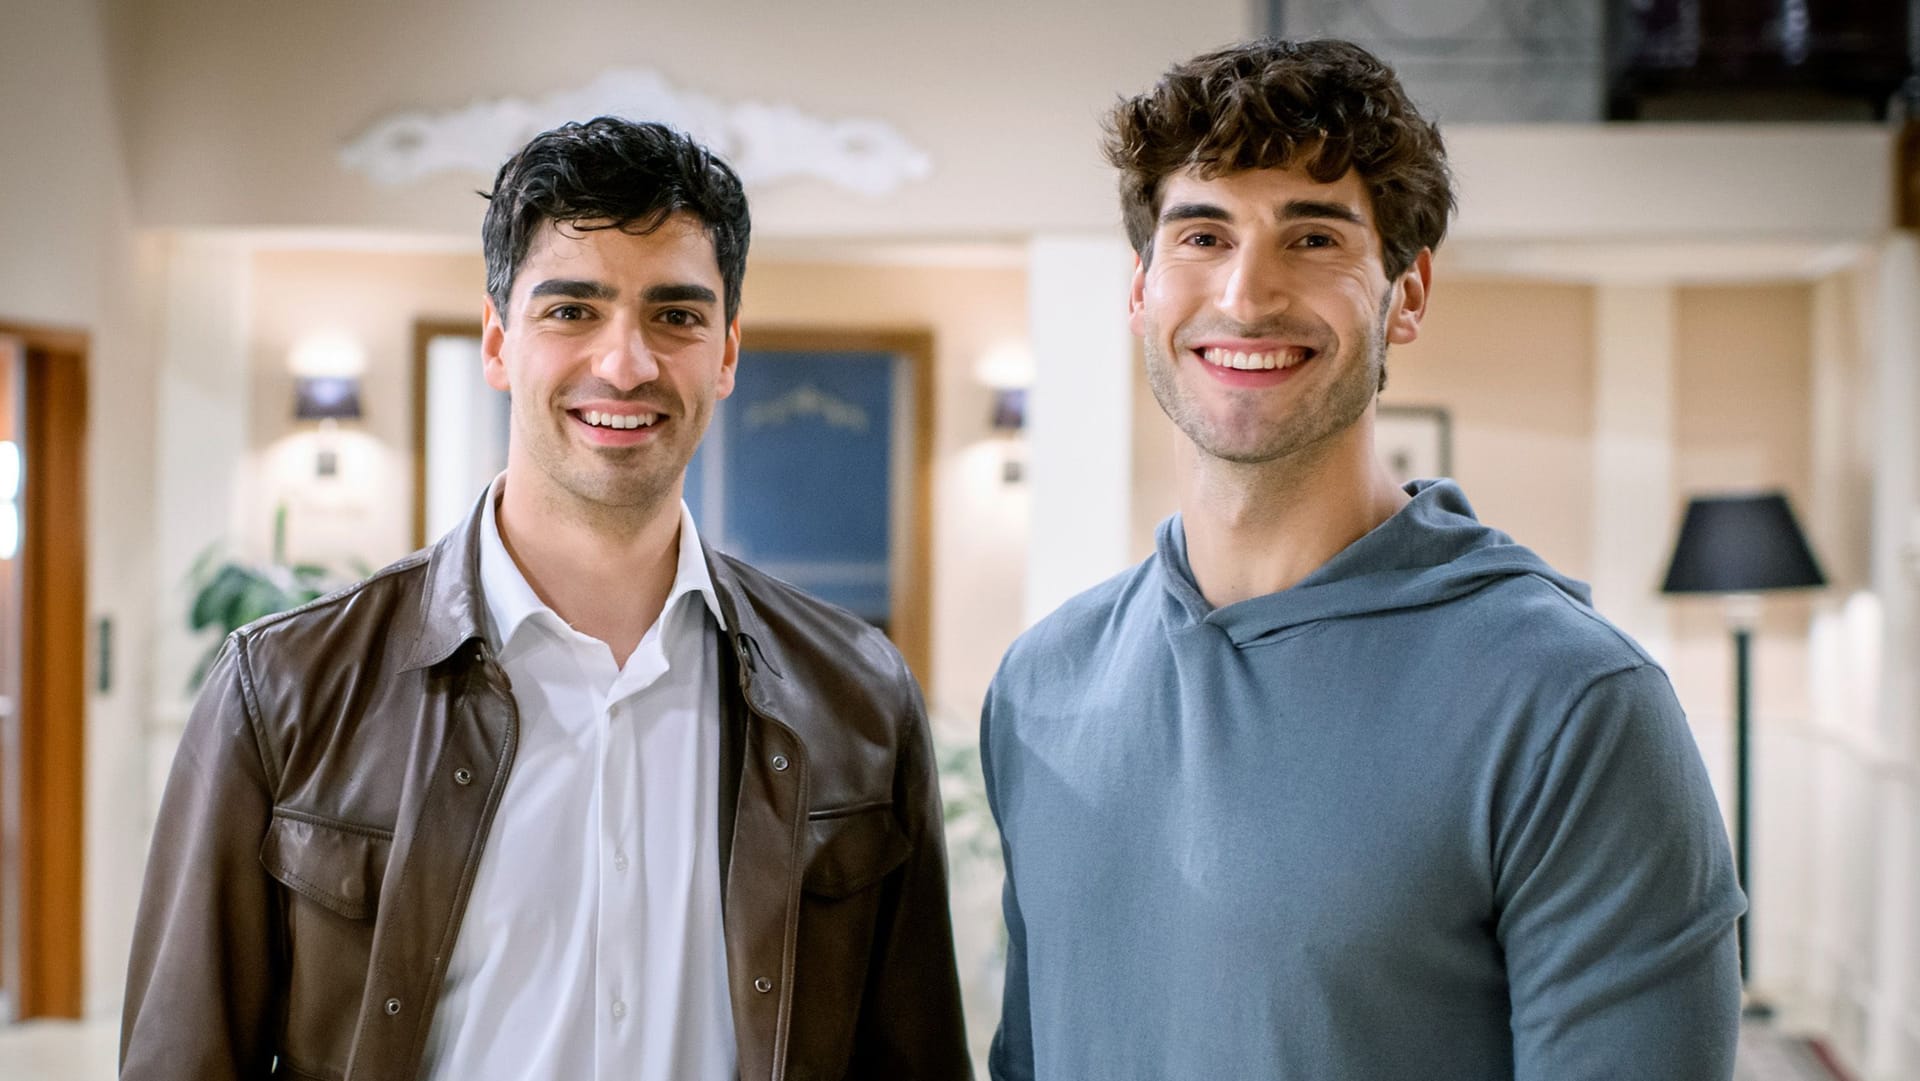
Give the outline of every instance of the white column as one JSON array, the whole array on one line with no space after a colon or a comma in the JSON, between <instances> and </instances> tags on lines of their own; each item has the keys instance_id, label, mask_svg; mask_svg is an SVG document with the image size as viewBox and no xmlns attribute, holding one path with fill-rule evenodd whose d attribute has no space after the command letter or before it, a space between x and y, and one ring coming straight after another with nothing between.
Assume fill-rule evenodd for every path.
<instances>
[{"instance_id":1,"label":"white column","mask_svg":"<svg viewBox=\"0 0 1920 1081\"><path fill-rule=\"evenodd\" d=\"M241 243L222 238L181 235L167 242L156 394L154 547L157 605L152 638L154 727L149 734L149 809L156 805L189 700L186 684L208 640L187 630L193 589L186 580L195 561L214 543L229 543L240 535L237 498L248 461L250 394L248 331L250 303L250 254Z\"/></svg>"},{"instance_id":2,"label":"white column","mask_svg":"<svg viewBox=\"0 0 1920 1081\"><path fill-rule=\"evenodd\" d=\"M1669 617L1658 592L1678 523L1673 477L1675 296L1668 285L1604 285L1595 288L1594 352L1595 368L1592 588L1597 609L1639 641L1658 661L1672 663Z\"/></svg>"},{"instance_id":3,"label":"white column","mask_svg":"<svg viewBox=\"0 0 1920 1081\"><path fill-rule=\"evenodd\" d=\"M1134 254L1123 241L1105 236L1047 235L1035 237L1029 244L1029 326L1036 371L1029 397L1026 429L1031 505L1025 621L1029 626L1075 594L1122 570L1128 563L1132 445L1132 362L1134 346L1125 315Z\"/></svg>"},{"instance_id":4,"label":"white column","mask_svg":"<svg viewBox=\"0 0 1920 1081\"><path fill-rule=\"evenodd\" d=\"M1920 939L1916 936L1914 913L1920 902L1920 860L1912 817L1920 806L1920 653L1920 438L1916 437L1915 418L1920 416L1920 315L1914 304L1920 293L1920 245L1911 234L1895 234L1882 246L1870 309L1862 313L1873 354L1878 414L1874 417L1878 449L1874 488L1872 582L1885 612L1878 743L1885 764L1877 776L1875 835L1860 842L1876 846L1877 895L1875 899L1873 956L1879 959L1867 1017L1867 1076L1874 1080L1912 1077L1920 1065L1907 1053L1920 1026Z\"/></svg>"}]
</instances>

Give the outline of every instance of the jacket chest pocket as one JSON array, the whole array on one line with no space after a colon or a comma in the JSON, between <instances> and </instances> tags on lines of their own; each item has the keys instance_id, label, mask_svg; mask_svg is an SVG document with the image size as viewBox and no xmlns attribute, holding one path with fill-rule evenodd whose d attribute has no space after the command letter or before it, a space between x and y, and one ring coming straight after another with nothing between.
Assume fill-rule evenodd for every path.
<instances>
[{"instance_id":1,"label":"jacket chest pocket","mask_svg":"<svg viewBox=\"0 0 1920 1081\"><path fill-rule=\"evenodd\" d=\"M841 900L870 887L902 864L912 849L895 822L890 803L867 805L846 810L831 809L811 813L808 824L809 832L803 890L818 897Z\"/></svg>"},{"instance_id":2,"label":"jacket chest pocket","mask_svg":"<svg viewBox=\"0 0 1920 1081\"><path fill-rule=\"evenodd\" d=\"M892 875L912 854L912 846L896 822L891 804L878 804L843 810L828 810L810 815L798 935L789 1059L794 1076L842 1077L851 1057L855 1023L875 952L885 950Z\"/></svg>"},{"instance_id":3,"label":"jacket chest pocket","mask_svg":"<svg viewBox=\"0 0 1920 1081\"><path fill-rule=\"evenodd\" d=\"M259 854L264 869L286 889L283 898L288 995L286 1028L280 1053L287 1064L308 1077L341 1078L351 1053L352 1019L358 1016L371 958L371 948L381 886L391 849L391 834L387 831L285 812L275 812Z\"/></svg>"}]
</instances>

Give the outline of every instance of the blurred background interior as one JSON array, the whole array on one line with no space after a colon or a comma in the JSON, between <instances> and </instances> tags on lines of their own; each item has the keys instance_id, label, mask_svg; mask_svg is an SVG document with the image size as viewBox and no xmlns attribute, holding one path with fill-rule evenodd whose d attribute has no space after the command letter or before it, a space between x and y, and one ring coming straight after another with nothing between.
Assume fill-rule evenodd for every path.
<instances>
[{"instance_id":1,"label":"blurred background interior","mask_svg":"<svg viewBox=\"0 0 1920 1081\"><path fill-rule=\"evenodd\" d=\"M225 625L402 556L465 512L499 464L504 406L477 386L482 189L503 157L540 128L609 111L678 123L711 142L747 178L756 228L744 293L742 386L690 474L689 496L711 538L888 626L925 686L946 751L957 916L972 1023L983 1046L997 1013L998 862L970 763L976 711L1003 648L1032 618L1147 553L1153 524L1173 510L1169 428L1152 401L1123 318L1131 261L1097 139L1100 114L1181 57L1257 33L1351 37L1383 55L1442 124L1462 193L1425 334L1392 355L1382 431L1396 469L1457 477L1482 515L1594 587L1597 604L1669 668L1729 817L1750 827L1750 997L1827 1066L1873 1081L1920 1077L1920 252L1919 4L1909 0L1168 0L642 4L611 0L263 4L250 0L0 0L0 1063L8 1077L108 1076L130 926L154 809L201 657ZM1731 493L1784 493L1825 584L1738 597L1660 591L1690 498Z\"/></svg>"}]
</instances>

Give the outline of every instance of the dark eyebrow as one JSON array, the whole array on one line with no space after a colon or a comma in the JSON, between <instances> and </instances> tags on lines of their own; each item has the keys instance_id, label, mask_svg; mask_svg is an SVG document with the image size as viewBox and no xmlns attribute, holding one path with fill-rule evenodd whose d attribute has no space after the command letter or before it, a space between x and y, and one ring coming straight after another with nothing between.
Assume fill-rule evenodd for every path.
<instances>
[{"instance_id":1,"label":"dark eyebrow","mask_svg":"<svg viewBox=\"0 0 1920 1081\"><path fill-rule=\"evenodd\" d=\"M561 296L576 299L607 301L617 298L617 293L612 287L600 282L569 279L548 279L535 284L529 294L529 300L545 296Z\"/></svg>"},{"instance_id":2,"label":"dark eyebrow","mask_svg":"<svg viewBox=\"0 0 1920 1081\"><path fill-rule=\"evenodd\" d=\"M1277 218L1283 221L1321 219L1342 221L1356 225L1366 225L1365 221L1358 211L1343 203L1313 200L1291 200L1282 206ZM1165 207L1159 218L1160 224L1196 220L1232 222L1232 215L1224 208L1215 204L1199 203L1182 203Z\"/></svg>"},{"instance_id":3,"label":"dark eyebrow","mask_svg":"<svg viewBox=\"0 0 1920 1081\"><path fill-rule=\"evenodd\" d=\"M1308 219L1326 219L1342 221L1363 227L1366 223L1358 211L1343 203L1308 200L1293 200L1285 204L1279 216L1281 221Z\"/></svg>"},{"instance_id":4,"label":"dark eyebrow","mask_svg":"<svg viewBox=\"0 0 1920 1081\"><path fill-rule=\"evenodd\" d=\"M1231 222L1231 216L1224 208L1214 204L1198 203L1183 203L1171 205L1163 209L1159 217L1159 224L1166 224L1180 221L1201 220Z\"/></svg>"},{"instance_id":5,"label":"dark eyebrow","mask_svg":"<svg viewBox=\"0 0 1920 1081\"><path fill-rule=\"evenodd\" d=\"M718 297L712 289L703 285L687 283L688 284L664 284L649 286L642 294L642 301L650 304L695 302L711 304L717 303Z\"/></svg>"}]
</instances>

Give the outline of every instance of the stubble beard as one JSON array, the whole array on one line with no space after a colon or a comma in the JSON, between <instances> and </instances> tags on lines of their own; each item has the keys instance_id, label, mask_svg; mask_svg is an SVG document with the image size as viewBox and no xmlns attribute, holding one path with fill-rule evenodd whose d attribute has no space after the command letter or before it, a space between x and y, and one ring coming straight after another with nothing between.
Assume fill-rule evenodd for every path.
<instances>
[{"instance_id":1,"label":"stubble beard","mask_svg":"<svg viewBox=\"0 0 1920 1081\"><path fill-rule=\"evenodd\" d=\"M1149 386L1161 408L1173 423L1206 457L1241 465L1256 465L1304 457L1359 420L1377 395L1385 365L1386 321L1392 291L1388 292L1366 333L1333 356L1315 356L1310 365L1332 364L1340 369L1336 380L1322 392L1302 396L1285 415L1275 419L1266 411L1265 395L1287 392L1279 387L1233 393L1235 406L1230 416L1215 418L1180 385L1178 359L1166 356L1157 326L1149 321L1143 341ZM1196 379L1211 378L1197 372Z\"/></svg>"},{"instance_id":2,"label":"stubble beard","mask_svg":"<svg viewBox=\"0 0 1920 1081\"><path fill-rule=\"evenodd\" d=\"M550 411L534 416L523 415L519 397L510 400L515 417L512 434L519 439L532 430L544 430L542 438L524 440L529 461L544 479L553 508L595 525L629 527L652 518L675 496L694 448L662 441L642 447L596 448L575 445L566 431L567 419L556 419ZM669 423L679 425L691 422L678 414Z\"/></svg>"}]
</instances>

